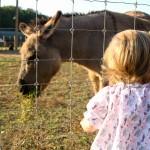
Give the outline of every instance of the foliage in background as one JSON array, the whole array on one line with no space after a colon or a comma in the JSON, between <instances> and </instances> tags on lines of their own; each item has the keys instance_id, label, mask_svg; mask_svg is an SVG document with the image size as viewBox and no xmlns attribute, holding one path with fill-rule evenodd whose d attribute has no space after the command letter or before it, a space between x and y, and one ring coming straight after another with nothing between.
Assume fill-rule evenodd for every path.
<instances>
[{"instance_id":1,"label":"foliage in background","mask_svg":"<svg viewBox=\"0 0 150 150\"><path fill-rule=\"evenodd\" d=\"M0 28L14 28L15 26L15 21L16 7L14 6L3 6L5 7L1 7L0 10ZM34 20L36 15L36 11L32 10L34 9L29 8L25 10L20 7L19 8L19 22L23 22L28 23L32 20ZM38 18L40 19L41 18L46 18L48 17L42 14L38 14Z\"/></svg>"}]
</instances>

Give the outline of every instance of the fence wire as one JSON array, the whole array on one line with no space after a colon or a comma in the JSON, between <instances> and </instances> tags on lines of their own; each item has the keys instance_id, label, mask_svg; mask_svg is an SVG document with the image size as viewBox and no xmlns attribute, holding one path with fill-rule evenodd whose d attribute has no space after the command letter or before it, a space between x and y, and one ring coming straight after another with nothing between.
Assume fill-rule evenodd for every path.
<instances>
[{"instance_id":1,"label":"fence wire","mask_svg":"<svg viewBox=\"0 0 150 150\"><path fill-rule=\"evenodd\" d=\"M14 150L23 149L56 149L77 150L81 149L85 150L89 149L94 137L93 135L86 135L82 130L79 123L82 118L82 113L84 112L86 104L88 100L93 94L92 89L88 88L91 86L91 81L86 76L86 72L79 71L78 75L83 77L81 79L77 75L78 66L73 62L86 60L87 61L99 61L100 67L103 58L94 58L90 59L80 58L74 58L73 52L74 48L74 31L83 32L92 32L103 33L103 55L106 48L106 32L114 32L114 30L107 29L106 25L107 11L107 5L109 4L124 5L125 8L127 4L128 5L133 5L135 13L133 23L133 29L136 29L136 20L137 22L136 11L138 10L138 6L146 6L150 7L150 4L141 3L137 0L133 3L123 2L124 1L92 0L80 0L91 3L98 2L101 4L104 4L104 16L103 29L81 29L74 28L75 20L75 12L74 8L76 0L69 0L72 2L71 21L71 29L65 29L55 28L55 30L67 32L69 31L71 34L70 45L70 59L63 59L61 60L69 62L69 65L63 65L61 72L58 73L57 78L53 77L53 81L46 83L38 83L39 62L52 62L58 58L46 59L38 59L38 50L38 33L39 29L38 22L38 2L41 0L35 0L36 6L36 17L35 15L36 25L35 29L36 33L36 55L35 59L29 61L34 61L36 70L36 80L34 84L24 84L23 86L35 85L36 89L36 93L34 99L30 100L22 97L19 93L17 89L18 85L16 84L17 76L13 80L14 76L10 71L12 68L19 71L20 63L28 61L30 60L11 59L11 60L2 55L0 59L0 76L2 80L0 82L0 115L0 130L1 134L0 139L0 149L10 149ZM43 96L38 97L38 88L39 84L43 86L47 86L46 90ZM122 30L116 30L116 32L120 32ZM80 89L79 87L83 87Z\"/></svg>"}]
</instances>

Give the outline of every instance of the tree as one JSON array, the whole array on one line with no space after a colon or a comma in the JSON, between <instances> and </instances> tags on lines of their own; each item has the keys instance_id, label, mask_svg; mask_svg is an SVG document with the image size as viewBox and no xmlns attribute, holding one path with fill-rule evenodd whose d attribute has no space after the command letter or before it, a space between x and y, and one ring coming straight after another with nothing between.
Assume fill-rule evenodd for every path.
<instances>
[{"instance_id":1,"label":"tree","mask_svg":"<svg viewBox=\"0 0 150 150\"><path fill-rule=\"evenodd\" d=\"M15 28L15 16L16 10L15 12L16 7L14 6L3 6L5 7L1 7L0 12L0 28ZM28 23L32 20L35 20L36 15L36 11L32 10L34 9L28 8L29 9L23 10L20 6L19 8L19 22L23 22ZM45 17L43 18L48 18L48 17L42 14L38 14L38 17L39 19Z\"/></svg>"}]
</instances>

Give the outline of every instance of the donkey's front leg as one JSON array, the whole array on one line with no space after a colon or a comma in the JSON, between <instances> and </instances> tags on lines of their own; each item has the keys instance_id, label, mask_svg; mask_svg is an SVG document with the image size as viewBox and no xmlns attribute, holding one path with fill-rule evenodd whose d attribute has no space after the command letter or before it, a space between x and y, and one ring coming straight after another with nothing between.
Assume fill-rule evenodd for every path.
<instances>
[{"instance_id":1,"label":"donkey's front leg","mask_svg":"<svg viewBox=\"0 0 150 150\"><path fill-rule=\"evenodd\" d=\"M101 77L103 76L99 74L92 71L88 71L88 73L90 80L91 81L93 86L93 90L95 94L98 92L100 92L98 91L109 84L108 81L105 80Z\"/></svg>"},{"instance_id":2,"label":"donkey's front leg","mask_svg":"<svg viewBox=\"0 0 150 150\"><path fill-rule=\"evenodd\" d=\"M95 94L100 90L100 81L99 76L98 76L94 73L96 72L88 71L89 78L92 83L93 87L93 90Z\"/></svg>"}]
</instances>

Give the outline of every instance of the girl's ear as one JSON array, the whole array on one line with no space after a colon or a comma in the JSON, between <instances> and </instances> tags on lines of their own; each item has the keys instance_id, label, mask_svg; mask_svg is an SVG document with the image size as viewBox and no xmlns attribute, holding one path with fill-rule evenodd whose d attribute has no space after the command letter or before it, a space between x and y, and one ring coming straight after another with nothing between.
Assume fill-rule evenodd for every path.
<instances>
[{"instance_id":1,"label":"girl's ear","mask_svg":"<svg viewBox=\"0 0 150 150\"><path fill-rule=\"evenodd\" d=\"M38 36L44 38L45 39L49 38L54 32L54 29L62 14L62 12L61 11L57 11L56 15L53 17L46 23L45 24L38 32Z\"/></svg>"},{"instance_id":2,"label":"girl's ear","mask_svg":"<svg viewBox=\"0 0 150 150\"><path fill-rule=\"evenodd\" d=\"M33 33L34 33L34 29L33 28L28 26L28 25L24 23L20 23L19 26L20 31L26 36L27 36L27 37Z\"/></svg>"}]
</instances>

